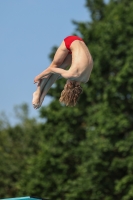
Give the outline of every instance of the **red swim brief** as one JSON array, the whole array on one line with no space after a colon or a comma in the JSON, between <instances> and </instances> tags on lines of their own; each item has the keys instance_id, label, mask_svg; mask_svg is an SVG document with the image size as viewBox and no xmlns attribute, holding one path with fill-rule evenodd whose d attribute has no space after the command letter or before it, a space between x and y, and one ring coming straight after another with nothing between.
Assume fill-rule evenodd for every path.
<instances>
[{"instance_id":1,"label":"red swim brief","mask_svg":"<svg viewBox=\"0 0 133 200\"><path fill-rule=\"evenodd\" d=\"M70 49L70 47L73 41L78 40L82 41L84 40L77 36L69 36L64 39L64 40L66 48L69 50L69 53L72 53Z\"/></svg>"}]
</instances>

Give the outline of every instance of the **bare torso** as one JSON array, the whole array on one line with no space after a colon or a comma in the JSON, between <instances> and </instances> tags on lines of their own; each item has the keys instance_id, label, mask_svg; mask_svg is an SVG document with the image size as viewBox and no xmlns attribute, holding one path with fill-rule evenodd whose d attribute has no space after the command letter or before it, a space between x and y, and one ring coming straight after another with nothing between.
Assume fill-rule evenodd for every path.
<instances>
[{"instance_id":1,"label":"bare torso","mask_svg":"<svg viewBox=\"0 0 133 200\"><path fill-rule=\"evenodd\" d=\"M93 60L91 55L87 47L83 41L76 40L71 44L70 48L72 53L72 63L70 68L71 72L76 76L70 79L71 80L73 80L85 83L88 81L91 73L91 71L93 67Z\"/></svg>"}]
</instances>

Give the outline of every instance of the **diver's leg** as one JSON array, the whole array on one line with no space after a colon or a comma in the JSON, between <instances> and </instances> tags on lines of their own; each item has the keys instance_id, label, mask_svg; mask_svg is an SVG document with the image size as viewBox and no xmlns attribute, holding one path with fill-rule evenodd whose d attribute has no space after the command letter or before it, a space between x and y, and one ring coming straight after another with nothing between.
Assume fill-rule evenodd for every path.
<instances>
[{"instance_id":1,"label":"diver's leg","mask_svg":"<svg viewBox=\"0 0 133 200\"><path fill-rule=\"evenodd\" d=\"M33 106L35 107L39 105L41 95L46 84L48 80L51 76L50 74L48 77L41 80L39 85L37 86L37 90L33 93L33 97L32 102Z\"/></svg>"},{"instance_id":2,"label":"diver's leg","mask_svg":"<svg viewBox=\"0 0 133 200\"><path fill-rule=\"evenodd\" d=\"M44 99L44 98L51 87L56 81L57 80L61 77L59 74L53 74L51 75L50 76L47 80L45 80L44 86L42 91L41 89L42 93L41 91L41 96L39 98L39 104L38 104L33 107L38 108L41 106ZM60 68L65 69L70 65L71 65L72 59L72 57L69 53L68 55L60 67Z\"/></svg>"}]
</instances>

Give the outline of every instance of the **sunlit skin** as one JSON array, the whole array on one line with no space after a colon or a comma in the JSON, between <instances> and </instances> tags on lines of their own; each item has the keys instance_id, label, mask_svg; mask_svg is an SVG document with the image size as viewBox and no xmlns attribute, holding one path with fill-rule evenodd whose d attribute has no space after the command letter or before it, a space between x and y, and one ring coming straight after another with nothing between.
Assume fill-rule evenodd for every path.
<instances>
[{"instance_id":1,"label":"sunlit skin","mask_svg":"<svg viewBox=\"0 0 133 200\"><path fill-rule=\"evenodd\" d=\"M40 107L44 99L44 98L51 87L59 77L62 77L68 80L67 82L71 81L75 81L78 83L76 84L84 83L88 82L90 77L91 72L93 67L93 60L91 55L87 47L83 41L82 41L77 40L73 41L70 47L72 53L71 55L65 45L65 44L64 40L59 47L56 52L53 60L49 67L42 72L34 78L34 83L37 83L37 89L33 94L33 98L32 103L33 105L36 109ZM68 70L66 69L69 65L70 67Z\"/></svg>"}]
</instances>

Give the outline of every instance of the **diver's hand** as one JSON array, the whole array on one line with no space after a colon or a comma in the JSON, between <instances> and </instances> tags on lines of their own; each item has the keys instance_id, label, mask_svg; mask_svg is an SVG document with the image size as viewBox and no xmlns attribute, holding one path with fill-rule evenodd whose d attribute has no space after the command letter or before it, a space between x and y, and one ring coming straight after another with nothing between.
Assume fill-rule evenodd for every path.
<instances>
[{"instance_id":1,"label":"diver's hand","mask_svg":"<svg viewBox=\"0 0 133 200\"><path fill-rule=\"evenodd\" d=\"M34 79L34 85L36 82L38 87L39 86L41 82L41 80L39 76L36 76Z\"/></svg>"}]
</instances>

